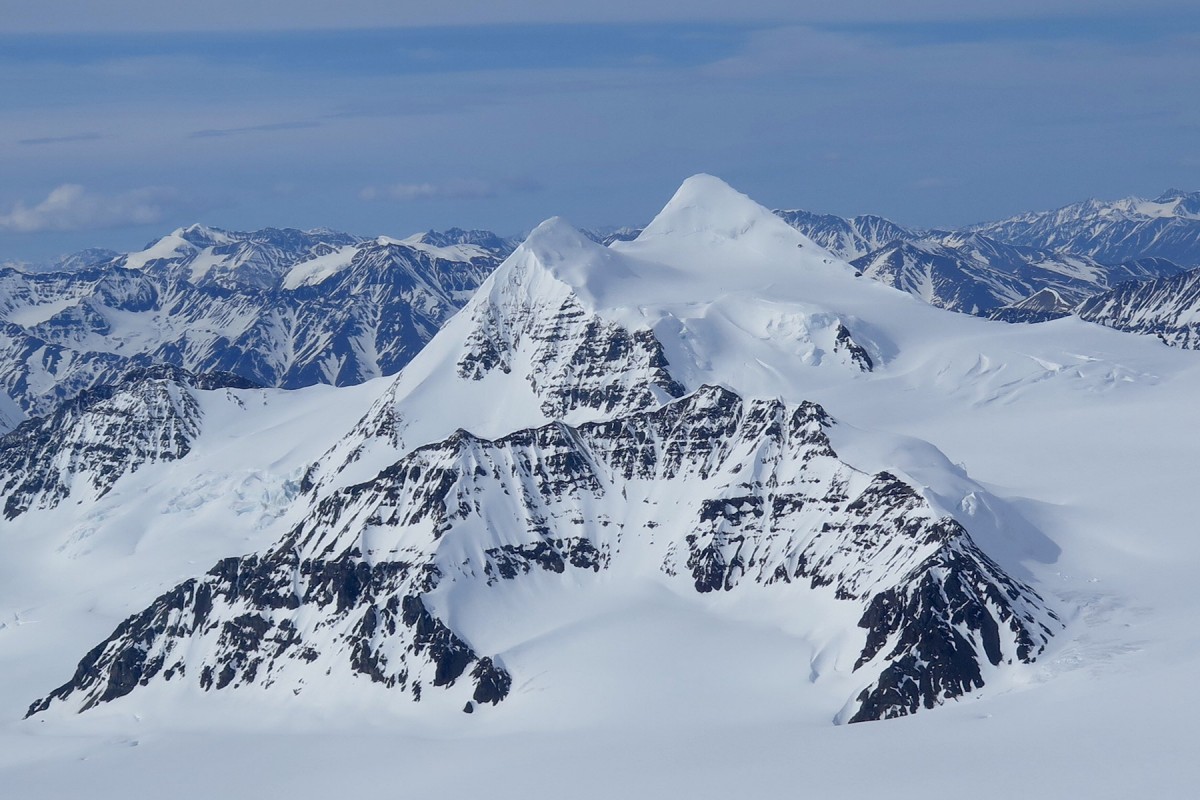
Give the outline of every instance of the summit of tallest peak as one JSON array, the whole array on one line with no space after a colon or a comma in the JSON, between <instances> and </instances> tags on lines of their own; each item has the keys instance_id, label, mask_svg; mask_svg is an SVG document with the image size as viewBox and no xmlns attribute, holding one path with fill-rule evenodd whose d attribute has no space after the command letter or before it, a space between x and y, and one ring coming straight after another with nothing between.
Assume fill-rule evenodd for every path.
<instances>
[{"instance_id":1,"label":"summit of tallest peak","mask_svg":"<svg viewBox=\"0 0 1200 800\"><path fill-rule=\"evenodd\" d=\"M753 229L781 232L788 231L790 235L799 236L795 231L772 212L718 177L703 173L687 178L660 212L642 233L641 238L670 234L709 234L725 238L737 238Z\"/></svg>"}]
</instances>

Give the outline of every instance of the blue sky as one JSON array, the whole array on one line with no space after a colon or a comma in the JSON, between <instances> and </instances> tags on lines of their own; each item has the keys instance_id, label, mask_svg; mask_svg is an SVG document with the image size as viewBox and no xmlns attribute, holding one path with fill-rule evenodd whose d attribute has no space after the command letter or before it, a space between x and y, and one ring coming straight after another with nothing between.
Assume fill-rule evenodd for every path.
<instances>
[{"instance_id":1,"label":"blue sky","mask_svg":"<svg viewBox=\"0 0 1200 800\"><path fill-rule=\"evenodd\" d=\"M592 15L533 0L505 5L464 2L439 10L355 0L344 5L210 0L184 15L172 5L131 0L92 4L25 4L0 25L0 259L38 260L91 245L128 249L194 220L229 228L328 226L364 234L406 234L431 227L476 226L514 234L558 213L581 225L634 224L647 220L687 174L716 173L765 204L848 214L873 212L915 225L957 225L1096 196L1153 195L1171 187L1200 188L1200 8L1164 0L1127 13L1120 4L1064 2L954 4L923 0L904 5L858 2L831 9L762 0L674 5L614 0Z\"/></svg>"}]
</instances>

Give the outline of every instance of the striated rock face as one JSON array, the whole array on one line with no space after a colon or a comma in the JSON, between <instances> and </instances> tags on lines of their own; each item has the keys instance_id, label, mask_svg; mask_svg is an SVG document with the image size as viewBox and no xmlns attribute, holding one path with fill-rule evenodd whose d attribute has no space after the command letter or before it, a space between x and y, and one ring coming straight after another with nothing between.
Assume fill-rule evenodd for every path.
<instances>
[{"instance_id":1,"label":"striated rock face","mask_svg":"<svg viewBox=\"0 0 1200 800\"><path fill-rule=\"evenodd\" d=\"M1060 627L1054 614L1046 610L1038 594L1010 577L975 546L963 529L946 528L941 547L907 573L895 586L872 597L858 625L867 630L867 642L854 667L879 674L856 698L858 707L847 721L857 722L902 716L984 687L984 662L993 666L1032 662L1043 649L1049 636Z\"/></svg>"},{"instance_id":2,"label":"striated rock face","mask_svg":"<svg viewBox=\"0 0 1200 800\"><path fill-rule=\"evenodd\" d=\"M637 240L602 248L557 218L538 227L398 376L350 432L330 431L323 456L305 472L286 535L255 553L220 560L206 573L181 583L126 620L81 660L74 676L28 710L85 710L165 682L215 692L243 686L302 692L320 682L375 684L406 700L467 710L514 700L511 689L530 678L498 631L477 627L495 599L527 594L551 605L575 593L651 585L718 610L724 602L794 616L787 635L806 636L835 677L829 712L844 723L906 715L973 692L1008 667L1037 658L1061 623L1040 596L982 553L966 529L927 498L942 496L911 484L900 467L865 473L838 456L827 411L801 399L810 385L865 380L865 373L888 369L897 348L870 312L948 319L862 279L767 211L708 175L689 180ZM353 254L331 253L289 273L286 281L297 297L345 282L350 297L388 296L400 278L366 260L418 251L430 257L479 246L463 231L447 239L379 240ZM193 383L145 403L161 410L144 425L151 444L88 464L87 475L184 455L197 427ZM50 463L70 444L47 439L29 446L43 455L20 463L27 474ZM810 662L796 665L797 681L816 680L823 669ZM847 447L859 447L871 433L847 432ZM747 399L726 386L759 392L769 399ZM11 497L54 496L43 487ZM252 350L264 358L278 354L264 343ZM902 463L912 453L884 448Z\"/></svg>"},{"instance_id":3,"label":"striated rock face","mask_svg":"<svg viewBox=\"0 0 1200 800\"><path fill-rule=\"evenodd\" d=\"M228 388L252 388L254 384L230 374L195 375L174 367L161 365L127 371L117 382L84 391L47 416L28 420L0 439L0 497L4 498L3 515L10 520L31 509L52 509L72 494L80 501L102 498L119 478L148 464L177 460L187 455L203 421L194 391Z\"/></svg>"},{"instance_id":4,"label":"striated rock face","mask_svg":"<svg viewBox=\"0 0 1200 800\"><path fill-rule=\"evenodd\" d=\"M566 296L552 315L540 307L486 304L474 308L474 326L458 365L459 377L478 381L494 370L510 373L520 349L532 353L527 380L540 401L543 414L555 419L578 407L607 412L625 409L641 409L657 405L664 399L680 397L685 389L671 377L661 345L649 330L631 331L586 311L574 297Z\"/></svg>"},{"instance_id":5,"label":"striated rock face","mask_svg":"<svg viewBox=\"0 0 1200 800\"><path fill-rule=\"evenodd\" d=\"M149 608L123 622L108 640L84 657L71 681L30 707L30 715L46 709L56 700L77 703L81 711L118 698L155 680L193 680L205 690L281 682L298 689L304 675L312 676L338 668L359 674L420 699L423 687L448 687L461 680L474 684L473 701L494 704L507 695L512 679L491 658L481 658L426 608L418 592L434 578L413 564L396 561L371 566L352 552L335 559L299 558L293 552L275 551L265 557L226 558L200 579L188 580L158 598ZM188 658L188 651L203 648L204 659Z\"/></svg>"},{"instance_id":6,"label":"striated rock face","mask_svg":"<svg viewBox=\"0 0 1200 800\"><path fill-rule=\"evenodd\" d=\"M1083 319L1120 330L1155 336L1167 344L1187 349L1200 349L1200 270L1194 270L1176 276L1138 283L1125 283L1110 291L1088 298L1075 309L1075 313Z\"/></svg>"},{"instance_id":7,"label":"striated rock face","mask_svg":"<svg viewBox=\"0 0 1200 800\"><path fill-rule=\"evenodd\" d=\"M497 583L548 573L656 570L659 576L701 593L738 591L741 586L799 584L861 609L859 651L855 668L865 688L848 702L850 722L904 715L981 687L987 667L1035 660L1059 622L1034 590L1008 576L979 550L961 525L936 513L915 489L890 473L865 474L840 461L826 432L834 421L818 405L744 400L729 390L708 386L665 406L574 427L558 422L488 441L463 431L409 453L371 480L325 495L302 523L266 553L221 561L202 578L187 580L126 621L82 660L73 678L29 709L33 715L59 702L83 711L155 681L189 681L211 690L243 685L299 687L307 676L339 672L361 676L420 700L423 692L457 686L477 704L501 702L513 681L498 655L477 652L465 636L432 610L429 595L447 590L485 592Z\"/></svg>"}]
</instances>

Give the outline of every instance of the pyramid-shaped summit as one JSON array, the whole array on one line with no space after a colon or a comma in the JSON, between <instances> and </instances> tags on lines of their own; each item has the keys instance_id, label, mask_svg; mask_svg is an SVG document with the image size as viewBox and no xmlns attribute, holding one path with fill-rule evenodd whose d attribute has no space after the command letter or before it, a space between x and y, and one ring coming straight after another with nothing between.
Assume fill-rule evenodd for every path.
<instances>
[{"instance_id":1,"label":"pyramid-shaped summit","mask_svg":"<svg viewBox=\"0 0 1200 800\"><path fill-rule=\"evenodd\" d=\"M705 234L721 238L736 239L749 235L768 235L774 238L781 238L794 244L811 243L805 237L766 208L717 177L707 174L697 174L685 180L660 212L641 234L640 239L667 235L684 236L691 234Z\"/></svg>"}]
</instances>

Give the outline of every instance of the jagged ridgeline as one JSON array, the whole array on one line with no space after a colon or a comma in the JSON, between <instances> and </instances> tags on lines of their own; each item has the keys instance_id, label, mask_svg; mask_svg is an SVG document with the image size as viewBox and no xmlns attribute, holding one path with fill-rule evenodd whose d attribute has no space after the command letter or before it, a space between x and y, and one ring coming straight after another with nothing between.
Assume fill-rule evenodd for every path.
<instances>
[{"instance_id":1,"label":"jagged ridgeline","mask_svg":"<svg viewBox=\"0 0 1200 800\"><path fill-rule=\"evenodd\" d=\"M1090 297L1074 310L1081 318L1121 330L1157 337L1166 344L1187 349L1200 349L1200 269L1173 276L1147 282L1122 284L1111 291Z\"/></svg>"},{"instance_id":2,"label":"jagged ridgeline","mask_svg":"<svg viewBox=\"0 0 1200 800\"><path fill-rule=\"evenodd\" d=\"M843 719L855 722L910 714L983 687L986 668L1035 660L1060 623L1035 590L1005 574L952 518L938 516L915 489L890 473L865 474L840 461L826 432L835 422L816 404L744 400L725 388L705 387L660 409L574 426L555 423L489 441L461 431L443 441L419 448L369 481L331 494L278 545L261 554L223 560L202 577L184 582L123 623L81 661L72 679L30 707L31 716L60 702L83 711L157 681L193 682L211 691L247 685L296 687L315 675L356 674L420 701L425 691L459 691L468 708L504 700L514 680L497 654L476 652L465 637L431 610L428 594L448 586L479 592L538 573L629 571L651 562L662 579L688 585L696 593L735 592L747 584L801 584L859 608L860 648L854 666L864 688L849 700Z\"/></svg>"},{"instance_id":3,"label":"jagged ridgeline","mask_svg":"<svg viewBox=\"0 0 1200 800\"><path fill-rule=\"evenodd\" d=\"M323 383L348 386L402 369L510 251L513 244L485 232L455 230L398 240L383 237L367 240L330 231L265 230L243 233L194 226L171 233L141 252L118 256L79 270L35 274L0 268L0 387L30 416L50 413L58 402L100 385L111 384L131 367L164 362L195 372L231 372L260 385L294 388Z\"/></svg>"},{"instance_id":4,"label":"jagged ridgeline","mask_svg":"<svg viewBox=\"0 0 1200 800\"><path fill-rule=\"evenodd\" d=\"M151 686L187 685L211 692L255 689L295 693L360 681L428 710L522 703L514 688L532 679L511 648L472 628L471 608L513 590L549 606L607 583L669 590L706 614L725 597L771 615L794 614L795 635L822 652L836 678L813 689L836 720L856 722L905 715L974 693L995 675L1038 658L1061 623L1033 586L1008 574L903 468L882 457L866 471L836 451L838 425L825 409L805 399L811 386L837 386L865 397L878 390L908 346L924 353L986 323L932 309L859 274L758 204L708 175L689 179L639 236L602 247L557 217L537 227L347 430L314 430L325 448L312 463L288 464L301 493L268 547L221 560L205 574L180 583L126 620L81 660L71 680L31 705L28 714L93 708ZM203 419L186 412L195 379L178 376L151 395L127 385L115 394L150 420L144 437L204 447ZM189 458L184 448L148 449L141 462L165 475ZM72 488L94 473L124 474L89 451L76 460L89 466L57 480ZM49 472L41 490L21 493L26 514L62 501ZM91 429L106 407L88 407L63 424ZM241 390L227 389L200 398L215 410L237 401ZM834 612L819 620L792 609L791 601ZM795 666L797 684L808 683L817 669L808 660ZM263 391L262 410L245 408L246 415L271 414L270 391Z\"/></svg>"},{"instance_id":5,"label":"jagged ridgeline","mask_svg":"<svg viewBox=\"0 0 1200 800\"><path fill-rule=\"evenodd\" d=\"M862 216L849 219L797 210L776 211L779 217L834 254L852 263L863 275L913 295L934 306L1008 322L1038 322L1066 315L1079 302L1124 283L1169 278L1200 262L1200 221L1195 214L1200 195L1169 194L1154 202L1129 199L1106 204L1094 201L1061 209L1057 213L1035 214L961 231L907 229L881 217ZM1049 297L1055 298L1056 309L1045 308ZM1167 251L1176 262L1156 255Z\"/></svg>"}]
</instances>

